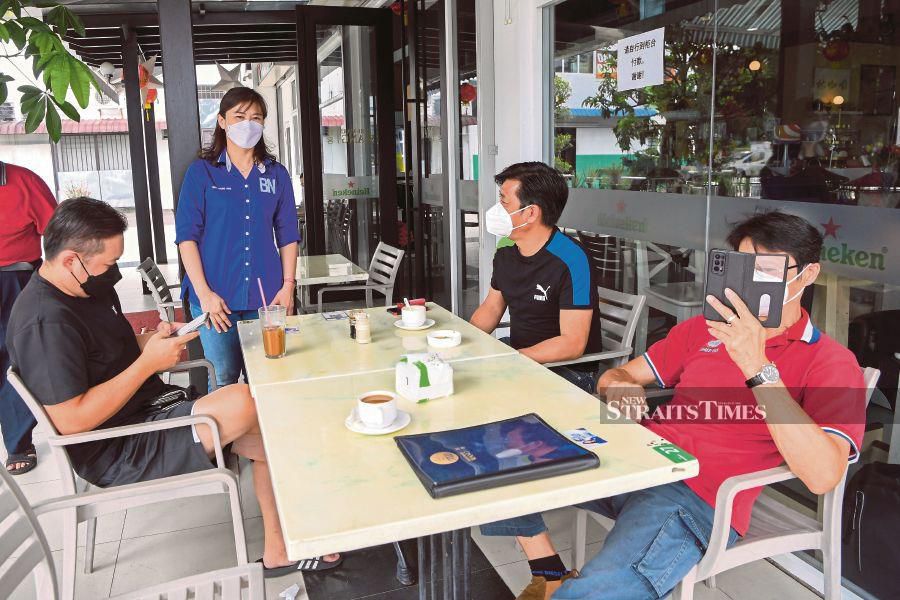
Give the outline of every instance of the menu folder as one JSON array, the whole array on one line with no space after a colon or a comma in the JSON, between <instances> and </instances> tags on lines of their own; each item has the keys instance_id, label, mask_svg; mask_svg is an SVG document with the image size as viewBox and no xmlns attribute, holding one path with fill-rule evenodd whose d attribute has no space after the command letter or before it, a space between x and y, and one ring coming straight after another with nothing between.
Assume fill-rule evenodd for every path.
<instances>
[{"instance_id":1,"label":"menu folder","mask_svg":"<svg viewBox=\"0 0 900 600\"><path fill-rule=\"evenodd\" d=\"M535 413L509 419L465 428L429 433L398 436L394 438L400 450L430 495L437 498L571 473L599 467L600 461L596 454L571 441L550 426Z\"/></svg>"}]
</instances>

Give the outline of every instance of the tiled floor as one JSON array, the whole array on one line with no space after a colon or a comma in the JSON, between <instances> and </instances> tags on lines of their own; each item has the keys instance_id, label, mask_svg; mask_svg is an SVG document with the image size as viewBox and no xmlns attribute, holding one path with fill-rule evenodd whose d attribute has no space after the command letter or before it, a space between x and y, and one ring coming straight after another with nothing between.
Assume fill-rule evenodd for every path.
<instances>
[{"instance_id":1,"label":"tiled floor","mask_svg":"<svg viewBox=\"0 0 900 600\"><path fill-rule=\"evenodd\" d=\"M236 564L232 528L224 498L208 497L173 501L104 517L99 521L94 572L85 576L79 561L76 597L93 600L192 574ZM411 600L417 597L416 587L402 588L393 576L395 557L391 545L349 553L342 568L329 574L305 577L293 575L266 582L267 598L277 599L281 591L297 582L301 587L300 600L347 600L363 598L370 600ZM473 552L473 599L494 600L513 598L530 579L526 561L512 538L484 538L477 531L472 534L478 550ZM719 575L717 590L698 585L695 596L701 600L752 600L813 599L817 596L770 564L762 561ZM49 460L45 434L38 430L35 436L40 462L35 470L16 479L30 501L62 494L54 466ZM262 555L262 523L252 490L250 468L241 471L244 522L250 560ZM571 508L546 514L556 545L565 561L571 563ZM153 309L153 302L140 294L139 281L131 269L125 269L125 279L118 285L125 312ZM61 558L61 536L53 514L42 518L57 564ZM589 556L602 546L605 531L591 520L588 534ZM29 580L11 597L17 600L32 599L36 595ZM406 541L403 547L411 564L415 564L415 544ZM166 276L174 282L175 265L163 266Z\"/></svg>"}]
</instances>

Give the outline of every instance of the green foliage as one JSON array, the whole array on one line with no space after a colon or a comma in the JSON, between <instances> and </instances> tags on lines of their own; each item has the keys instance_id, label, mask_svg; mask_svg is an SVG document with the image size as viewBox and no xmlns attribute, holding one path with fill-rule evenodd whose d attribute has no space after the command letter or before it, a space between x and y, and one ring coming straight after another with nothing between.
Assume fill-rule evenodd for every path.
<instances>
[{"instance_id":1,"label":"green foliage","mask_svg":"<svg viewBox=\"0 0 900 600\"><path fill-rule=\"evenodd\" d=\"M570 84L563 78L558 75L554 75L554 112L556 121L567 117L569 112L565 105L572 93ZM559 133L554 137L554 168L565 174L571 174L574 166L562 158L562 153L568 149L571 145L572 135Z\"/></svg>"},{"instance_id":2,"label":"green foliage","mask_svg":"<svg viewBox=\"0 0 900 600\"><path fill-rule=\"evenodd\" d=\"M600 78L597 93L584 101L585 106L599 108L604 118L618 117L614 130L618 145L623 153L633 153L632 145L651 146L637 155L638 169L647 169L647 159L656 159L653 167L676 168L684 163L705 162L709 152L708 125L713 82L712 75L713 50L710 44L693 40L677 27L668 27L666 33L665 56L665 82L660 85L621 92L617 90L615 46L600 50L600 68L610 76ZM724 120L729 131L745 131L752 126L762 130L765 116L773 110L777 53L760 45L744 48L721 44L716 51L716 77L715 118L718 124ZM653 109L665 118L665 122L636 114L638 108ZM751 60L761 60L762 69L752 72L748 67ZM625 161L632 175L641 174Z\"/></svg>"},{"instance_id":3,"label":"green foliage","mask_svg":"<svg viewBox=\"0 0 900 600\"><path fill-rule=\"evenodd\" d=\"M13 45L17 51L10 55L1 55L11 66L13 57L21 56L30 59L35 85L24 85L17 88L21 92L20 107L24 117L26 133L32 133L44 122L51 140L58 142L62 132L61 112L74 121L80 120L78 109L66 99L70 92L82 110L88 106L92 87L98 88L92 72L88 67L65 48L62 38L70 29L80 36L85 34L84 27L79 18L66 7L52 2L17 0L0 0L0 42ZM0 103L5 102L8 96L8 85L14 78L0 70ZM23 9L31 7L49 8L44 21L27 15Z\"/></svg>"}]
</instances>

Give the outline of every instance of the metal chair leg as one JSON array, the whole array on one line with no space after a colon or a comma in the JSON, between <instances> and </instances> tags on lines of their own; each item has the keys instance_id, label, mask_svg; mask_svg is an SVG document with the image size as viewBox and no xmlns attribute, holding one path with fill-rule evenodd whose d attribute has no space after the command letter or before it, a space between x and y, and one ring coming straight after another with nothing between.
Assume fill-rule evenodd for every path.
<instances>
[{"instance_id":1,"label":"metal chair leg","mask_svg":"<svg viewBox=\"0 0 900 600\"><path fill-rule=\"evenodd\" d=\"M398 582L405 586L413 585L415 582L415 577L409 566L399 542L394 542L393 544L397 557L397 562L396 575Z\"/></svg>"},{"instance_id":2,"label":"metal chair leg","mask_svg":"<svg viewBox=\"0 0 900 600\"><path fill-rule=\"evenodd\" d=\"M93 571L95 548L96 528L97 518L91 518L86 520L86 535L84 561L84 574L91 574Z\"/></svg>"}]
</instances>

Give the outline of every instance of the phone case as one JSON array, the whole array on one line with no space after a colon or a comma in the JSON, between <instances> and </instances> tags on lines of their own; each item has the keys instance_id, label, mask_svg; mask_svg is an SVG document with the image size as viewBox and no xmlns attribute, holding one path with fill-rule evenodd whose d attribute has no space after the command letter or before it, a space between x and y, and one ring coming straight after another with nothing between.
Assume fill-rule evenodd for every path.
<instances>
[{"instance_id":1,"label":"phone case","mask_svg":"<svg viewBox=\"0 0 900 600\"><path fill-rule=\"evenodd\" d=\"M786 275L781 282L754 281L754 272L757 256L770 256L784 261L784 270L786 274L787 257L783 255L768 255L752 254L720 249L712 249L709 253L704 297L711 294L734 311L733 306L723 293L726 288L734 290L754 314L760 315L760 306L766 295L768 306L767 318L761 321L765 328L778 328L781 323ZM704 318L713 321L726 321L709 303L704 302Z\"/></svg>"}]
</instances>

